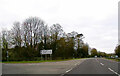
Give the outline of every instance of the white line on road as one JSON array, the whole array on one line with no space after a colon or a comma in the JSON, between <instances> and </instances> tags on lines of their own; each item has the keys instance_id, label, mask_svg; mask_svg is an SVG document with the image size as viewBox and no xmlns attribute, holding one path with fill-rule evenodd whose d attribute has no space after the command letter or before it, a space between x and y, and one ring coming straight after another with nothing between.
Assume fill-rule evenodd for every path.
<instances>
[{"instance_id":1,"label":"white line on road","mask_svg":"<svg viewBox=\"0 0 120 76\"><path fill-rule=\"evenodd\" d=\"M105 64L101 63L99 63L103 66Z\"/></svg>"},{"instance_id":2,"label":"white line on road","mask_svg":"<svg viewBox=\"0 0 120 76\"><path fill-rule=\"evenodd\" d=\"M67 73L73 69L70 69L65 72Z\"/></svg>"},{"instance_id":3,"label":"white line on road","mask_svg":"<svg viewBox=\"0 0 120 76\"><path fill-rule=\"evenodd\" d=\"M68 70L64 73L59 76L64 76L65 74L69 72L74 68L80 64L84 62L83 60L81 63L77 63L74 65L76 66Z\"/></svg>"},{"instance_id":4,"label":"white line on road","mask_svg":"<svg viewBox=\"0 0 120 76\"><path fill-rule=\"evenodd\" d=\"M59 76L64 76L64 75L72 70L72 68L68 70L64 73Z\"/></svg>"},{"instance_id":5,"label":"white line on road","mask_svg":"<svg viewBox=\"0 0 120 76\"><path fill-rule=\"evenodd\" d=\"M79 63L74 64L77 65L79 65Z\"/></svg>"},{"instance_id":6,"label":"white line on road","mask_svg":"<svg viewBox=\"0 0 120 76\"><path fill-rule=\"evenodd\" d=\"M98 59L95 60L99 63Z\"/></svg>"},{"instance_id":7,"label":"white line on road","mask_svg":"<svg viewBox=\"0 0 120 76\"><path fill-rule=\"evenodd\" d=\"M108 68L108 69L119 76L120 76L120 74L119 74L110 68Z\"/></svg>"},{"instance_id":8,"label":"white line on road","mask_svg":"<svg viewBox=\"0 0 120 76\"><path fill-rule=\"evenodd\" d=\"M77 64L78 63L74 64L77 65Z\"/></svg>"}]
</instances>

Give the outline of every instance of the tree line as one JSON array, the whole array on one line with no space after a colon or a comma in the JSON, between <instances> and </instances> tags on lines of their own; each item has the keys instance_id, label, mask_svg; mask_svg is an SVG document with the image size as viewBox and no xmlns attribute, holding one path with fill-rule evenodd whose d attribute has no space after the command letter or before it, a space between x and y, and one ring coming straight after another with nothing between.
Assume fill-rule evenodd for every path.
<instances>
[{"instance_id":1,"label":"tree line","mask_svg":"<svg viewBox=\"0 0 120 76\"><path fill-rule=\"evenodd\" d=\"M107 57L108 55L104 52L97 51L97 49L95 48L90 49L89 45L83 41L84 35L79 33L75 31L73 31L69 33L64 32L63 27L59 24L58 23L51 25L53 26L48 26L43 20L38 17L30 17L26 19L21 23L19 22L15 22L14 21L13 26L10 30L3 29L0 35L0 48L2 48L2 60L5 61L7 60L12 61L30 60L41 60L41 57L40 50L46 49L44 50L52 50L52 59L65 59L78 58L93 57L97 56L98 57ZM120 58L120 50L118 50L120 47L120 46L117 46L115 50L115 54L119 56ZM43 59L45 59L45 55L41 55L43 56ZM49 60L49 55L48 58Z\"/></svg>"},{"instance_id":2,"label":"tree line","mask_svg":"<svg viewBox=\"0 0 120 76\"><path fill-rule=\"evenodd\" d=\"M117 57L120 57L120 45L117 45L114 51L115 51L115 54L119 56Z\"/></svg>"},{"instance_id":3,"label":"tree line","mask_svg":"<svg viewBox=\"0 0 120 76\"><path fill-rule=\"evenodd\" d=\"M116 58L120 57L120 45L117 45L114 50L114 53L108 54L104 52L97 51L97 49L96 48L92 48L91 51L91 57L96 57L94 56L101 57L114 58ZM118 57L116 57L116 56L117 56Z\"/></svg>"},{"instance_id":4,"label":"tree line","mask_svg":"<svg viewBox=\"0 0 120 76\"><path fill-rule=\"evenodd\" d=\"M37 17L30 17L26 19L21 23L19 22L15 22L14 21L13 26L10 30L3 29L1 33L1 39L2 55L2 59L3 61L10 60L12 61L17 60L41 60L40 56L41 58L40 50L46 49L44 50L51 49L52 49L53 53L52 55L52 59L65 59L76 58L80 58L89 57L89 53L88 55L89 49L89 45L86 43L84 43L83 38L84 38L83 34L80 34L74 31L73 31L69 33L65 33L61 25L57 23L49 27L43 20ZM45 58L44 54L43 57L44 58Z\"/></svg>"},{"instance_id":5,"label":"tree line","mask_svg":"<svg viewBox=\"0 0 120 76\"><path fill-rule=\"evenodd\" d=\"M107 56L109 55L104 52L97 51L97 49L96 48L92 48L91 51L91 57L96 57L94 56L99 57L109 57Z\"/></svg>"}]
</instances>

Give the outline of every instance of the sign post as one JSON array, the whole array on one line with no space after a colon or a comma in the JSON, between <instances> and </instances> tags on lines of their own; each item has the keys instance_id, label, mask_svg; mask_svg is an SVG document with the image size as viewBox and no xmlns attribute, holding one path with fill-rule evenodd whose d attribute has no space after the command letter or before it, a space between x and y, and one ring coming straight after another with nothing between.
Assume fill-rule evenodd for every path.
<instances>
[{"instance_id":1,"label":"sign post","mask_svg":"<svg viewBox=\"0 0 120 76\"><path fill-rule=\"evenodd\" d=\"M50 54L50 59L53 59L51 58L52 52L52 50L40 50L41 58L42 60L42 55L45 55L45 59L47 60L47 54Z\"/></svg>"}]
</instances>

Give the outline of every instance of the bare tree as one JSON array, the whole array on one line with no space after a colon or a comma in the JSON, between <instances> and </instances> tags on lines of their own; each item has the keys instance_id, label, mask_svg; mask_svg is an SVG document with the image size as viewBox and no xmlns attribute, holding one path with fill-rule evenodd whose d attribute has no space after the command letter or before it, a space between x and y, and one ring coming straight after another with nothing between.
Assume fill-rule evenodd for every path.
<instances>
[{"instance_id":1,"label":"bare tree","mask_svg":"<svg viewBox=\"0 0 120 76\"><path fill-rule=\"evenodd\" d=\"M0 31L0 50L1 52L2 44L2 36Z\"/></svg>"},{"instance_id":2,"label":"bare tree","mask_svg":"<svg viewBox=\"0 0 120 76\"><path fill-rule=\"evenodd\" d=\"M2 30L2 48L4 49L8 49L8 45L7 36L8 35L6 30Z\"/></svg>"},{"instance_id":3,"label":"bare tree","mask_svg":"<svg viewBox=\"0 0 120 76\"><path fill-rule=\"evenodd\" d=\"M27 44L31 46L31 48L34 44L34 47L37 43L37 42L41 41L38 39L43 38L39 36L42 36L43 32L43 29L42 29L44 26L44 21L40 19L37 17L31 17L27 19L23 22L24 36L24 40L25 44Z\"/></svg>"},{"instance_id":4,"label":"bare tree","mask_svg":"<svg viewBox=\"0 0 120 76\"><path fill-rule=\"evenodd\" d=\"M54 25L50 27L51 31L51 35L54 41L56 41L57 39L61 39L58 37L61 37L63 33L63 30L60 24L52 24Z\"/></svg>"},{"instance_id":5,"label":"bare tree","mask_svg":"<svg viewBox=\"0 0 120 76\"><path fill-rule=\"evenodd\" d=\"M47 43L50 43L50 31L48 26L46 24L43 29L44 35L43 39L44 37L44 49L47 49Z\"/></svg>"},{"instance_id":6,"label":"bare tree","mask_svg":"<svg viewBox=\"0 0 120 76\"><path fill-rule=\"evenodd\" d=\"M58 42L57 44L58 40L60 40L61 35L62 37L63 31L63 30L60 24L53 24L50 28L51 35L52 47L53 53L53 57L56 57L54 56L58 54L56 53L58 48L57 45L58 47Z\"/></svg>"},{"instance_id":7,"label":"bare tree","mask_svg":"<svg viewBox=\"0 0 120 76\"><path fill-rule=\"evenodd\" d=\"M21 34L21 30L20 23L18 22L14 22L14 25L12 29L12 33L8 35L12 35L14 43L15 43L15 46L17 46L21 47L21 41L22 43Z\"/></svg>"}]
</instances>

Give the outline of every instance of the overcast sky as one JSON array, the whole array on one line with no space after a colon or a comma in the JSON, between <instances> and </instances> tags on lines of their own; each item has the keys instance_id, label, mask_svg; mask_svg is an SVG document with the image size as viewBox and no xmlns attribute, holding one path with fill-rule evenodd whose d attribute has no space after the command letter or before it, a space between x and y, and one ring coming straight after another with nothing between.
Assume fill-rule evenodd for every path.
<instances>
[{"instance_id":1,"label":"overcast sky","mask_svg":"<svg viewBox=\"0 0 120 76\"><path fill-rule=\"evenodd\" d=\"M0 31L1 29L1 28L5 28L9 29L13 26L13 22L15 21L19 21L21 22L25 20L27 18L31 16L36 16L41 18L42 19L50 26L55 23L59 23L63 27L64 31L68 33L69 32L76 31L79 33L83 33L83 34L85 37L84 42L86 42L91 46L89 47L95 48L99 51L105 52L108 53L113 53L115 48L118 43L118 1L120 0L0 0Z\"/></svg>"}]
</instances>

